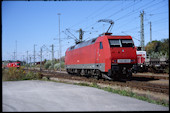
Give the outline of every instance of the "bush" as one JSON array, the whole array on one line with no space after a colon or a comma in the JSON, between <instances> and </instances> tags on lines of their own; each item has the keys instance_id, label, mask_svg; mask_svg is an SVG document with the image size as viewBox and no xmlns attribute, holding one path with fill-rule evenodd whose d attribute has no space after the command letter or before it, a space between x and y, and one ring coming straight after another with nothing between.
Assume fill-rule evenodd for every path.
<instances>
[{"instance_id":1,"label":"bush","mask_svg":"<svg viewBox=\"0 0 170 113\"><path fill-rule=\"evenodd\" d=\"M54 65L54 69L58 70L60 67L60 63L57 63Z\"/></svg>"},{"instance_id":2,"label":"bush","mask_svg":"<svg viewBox=\"0 0 170 113\"><path fill-rule=\"evenodd\" d=\"M54 69L58 70L59 68L60 70L60 63L57 63L54 65ZM61 68L65 69L63 68L65 68L65 63L63 62L61 62Z\"/></svg>"},{"instance_id":3,"label":"bush","mask_svg":"<svg viewBox=\"0 0 170 113\"><path fill-rule=\"evenodd\" d=\"M46 61L45 65L44 63L44 68L47 69L49 68L52 62L49 60L50 61Z\"/></svg>"},{"instance_id":4,"label":"bush","mask_svg":"<svg viewBox=\"0 0 170 113\"><path fill-rule=\"evenodd\" d=\"M15 67L11 67L7 70L8 69L3 70L2 76L2 80L5 81L10 81L25 80L30 80L34 79L32 80L39 79L40 79L40 73L36 73L30 72L26 73L24 69L23 71L23 67L18 68L18 69Z\"/></svg>"},{"instance_id":5,"label":"bush","mask_svg":"<svg viewBox=\"0 0 170 113\"><path fill-rule=\"evenodd\" d=\"M23 80L35 80L40 79L40 74L38 73L29 72L24 76Z\"/></svg>"},{"instance_id":6,"label":"bush","mask_svg":"<svg viewBox=\"0 0 170 113\"><path fill-rule=\"evenodd\" d=\"M61 68L65 68L65 62L61 62Z\"/></svg>"},{"instance_id":7,"label":"bush","mask_svg":"<svg viewBox=\"0 0 170 113\"><path fill-rule=\"evenodd\" d=\"M22 69L25 67L21 67L17 69L16 67L10 67L9 69L4 71L3 74L3 80L21 80L25 75L25 71Z\"/></svg>"}]
</instances>

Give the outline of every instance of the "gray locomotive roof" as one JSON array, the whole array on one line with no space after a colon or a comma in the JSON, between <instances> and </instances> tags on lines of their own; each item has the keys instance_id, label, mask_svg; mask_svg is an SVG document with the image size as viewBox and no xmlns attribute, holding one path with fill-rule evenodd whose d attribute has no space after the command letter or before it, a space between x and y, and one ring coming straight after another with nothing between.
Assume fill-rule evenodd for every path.
<instances>
[{"instance_id":1,"label":"gray locomotive roof","mask_svg":"<svg viewBox=\"0 0 170 113\"><path fill-rule=\"evenodd\" d=\"M91 44L95 43L95 42L97 38L94 38L87 41L84 41L80 43L73 46L69 47L69 51L72 50L76 49L87 46Z\"/></svg>"}]
</instances>

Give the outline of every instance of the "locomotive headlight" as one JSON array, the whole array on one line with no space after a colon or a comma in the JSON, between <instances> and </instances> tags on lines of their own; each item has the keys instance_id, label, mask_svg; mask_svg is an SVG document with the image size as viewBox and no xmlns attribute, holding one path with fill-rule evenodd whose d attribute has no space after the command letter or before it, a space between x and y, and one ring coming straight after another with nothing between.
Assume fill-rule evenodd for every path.
<instances>
[{"instance_id":1,"label":"locomotive headlight","mask_svg":"<svg viewBox=\"0 0 170 113\"><path fill-rule=\"evenodd\" d=\"M117 61L116 60L112 60L112 63L116 63Z\"/></svg>"}]
</instances>

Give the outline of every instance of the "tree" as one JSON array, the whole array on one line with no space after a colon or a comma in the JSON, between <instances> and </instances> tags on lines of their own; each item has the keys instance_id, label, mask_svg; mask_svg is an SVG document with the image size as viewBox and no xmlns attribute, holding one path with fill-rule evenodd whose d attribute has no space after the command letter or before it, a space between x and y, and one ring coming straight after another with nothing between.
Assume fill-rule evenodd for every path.
<instances>
[{"instance_id":1,"label":"tree","mask_svg":"<svg viewBox=\"0 0 170 113\"><path fill-rule=\"evenodd\" d=\"M164 39L162 40L161 51L164 55L167 54L169 58L169 39Z\"/></svg>"},{"instance_id":2,"label":"tree","mask_svg":"<svg viewBox=\"0 0 170 113\"><path fill-rule=\"evenodd\" d=\"M162 42L160 41L155 40L155 41L150 42L146 45L145 49L148 54L151 54L153 52L159 52L161 48L160 47L162 46L160 46Z\"/></svg>"},{"instance_id":3,"label":"tree","mask_svg":"<svg viewBox=\"0 0 170 113\"><path fill-rule=\"evenodd\" d=\"M150 55L150 56L155 58L162 57L169 57L169 39L164 39L160 41L155 40L151 42L150 42L146 45L145 49L148 55Z\"/></svg>"},{"instance_id":4,"label":"tree","mask_svg":"<svg viewBox=\"0 0 170 113\"><path fill-rule=\"evenodd\" d=\"M44 65L47 61L45 58L43 62L44 62Z\"/></svg>"}]
</instances>

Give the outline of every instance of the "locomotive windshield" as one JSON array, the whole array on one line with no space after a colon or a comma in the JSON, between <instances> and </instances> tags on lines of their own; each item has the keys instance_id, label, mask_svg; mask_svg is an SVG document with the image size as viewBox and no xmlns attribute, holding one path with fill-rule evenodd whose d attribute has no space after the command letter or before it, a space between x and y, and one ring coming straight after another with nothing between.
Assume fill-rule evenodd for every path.
<instances>
[{"instance_id":1,"label":"locomotive windshield","mask_svg":"<svg viewBox=\"0 0 170 113\"><path fill-rule=\"evenodd\" d=\"M122 47L133 47L133 41L130 39L123 39L121 40L122 44Z\"/></svg>"},{"instance_id":2,"label":"locomotive windshield","mask_svg":"<svg viewBox=\"0 0 170 113\"><path fill-rule=\"evenodd\" d=\"M134 47L133 41L130 39L109 39L110 48L111 47Z\"/></svg>"},{"instance_id":3,"label":"locomotive windshield","mask_svg":"<svg viewBox=\"0 0 170 113\"><path fill-rule=\"evenodd\" d=\"M111 47L120 47L121 46L120 43L121 45L120 41L121 40L117 40L115 39L113 40L109 40L109 43Z\"/></svg>"}]
</instances>

